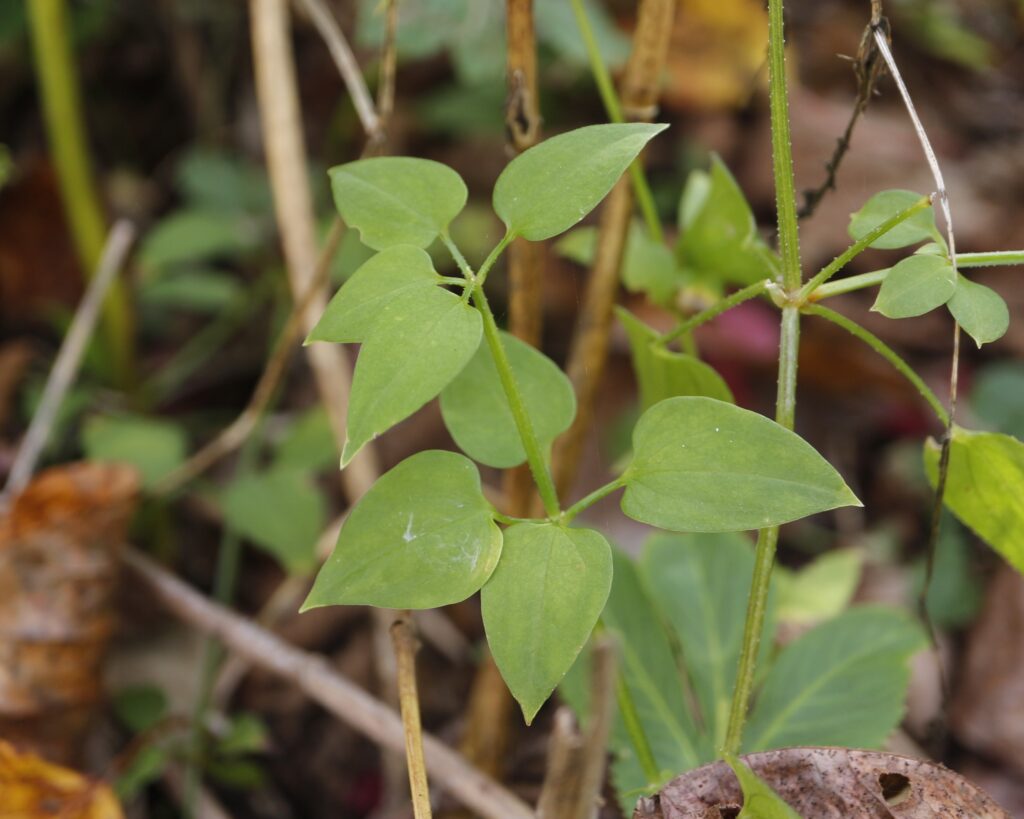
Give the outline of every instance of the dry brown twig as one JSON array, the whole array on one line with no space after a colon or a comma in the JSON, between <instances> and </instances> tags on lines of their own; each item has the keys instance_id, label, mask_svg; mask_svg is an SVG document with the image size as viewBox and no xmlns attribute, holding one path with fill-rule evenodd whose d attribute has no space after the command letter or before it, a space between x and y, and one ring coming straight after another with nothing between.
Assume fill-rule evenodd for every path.
<instances>
[{"instance_id":1,"label":"dry brown twig","mask_svg":"<svg viewBox=\"0 0 1024 819\"><path fill-rule=\"evenodd\" d=\"M553 459L556 485L560 495L566 494L574 482L584 442L590 427L597 393L606 365L611 326L613 306L618 287L619 270L633 209L633 198L629 180L623 177L614 187L602 207L597 248L571 350L567 370L576 392L578 409L574 424L556 443ZM656 109L659 87L667 56L669 39L676 6L675 0L643 0L639 7L636 31L622 86L622 109L632 118L640 121L653 119Z\"/></svg>"},{"instance_id":2,"label":"dry brown twig","mask_svg":"<svg viewBox=\"0 0 1024 819\"><path fill-rule=\"evenodd\" d=\"M220 641L228 650L245 658L251 663L292 682L296 687L333 714L383 747L397 751L404 750L404 733L400 717L390 708L341 676L320 656L297 649L245 618L211 601L169 572L135 550L127 549L123 561L145 582L156 598L178 618ZM518 797L468 763L462 756L431 735L423 734L425 767L428 773L464 804L488 819L535 819L533 811Z\"/></svg>"}]
</instances>

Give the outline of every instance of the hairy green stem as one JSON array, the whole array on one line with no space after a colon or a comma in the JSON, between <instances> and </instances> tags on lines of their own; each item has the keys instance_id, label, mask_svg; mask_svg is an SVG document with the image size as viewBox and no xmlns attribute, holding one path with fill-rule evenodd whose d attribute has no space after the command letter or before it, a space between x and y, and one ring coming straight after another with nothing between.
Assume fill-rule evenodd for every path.
<instances>
[{"instance_id":1,"label":"hairy green stem","mask_svg":"<svg viewBox=\"0 0 1024 819\"><path fill-rule=\"evenodd\" d=\"M681 338L685 339L690 332L697 327L711 320L739 304L761 295L767 289L768 279L750 285L722 299L714 305L680 323L677 327L659 337L658 342L664 345Z\"/></svg>"},{"instance_id":2,"label":"hairy green stem","mask_svg":"<svg viewBox=\"0 0 1024 819\"><path fill-rule=\"evenodd\" d=\"M790 136L784 49L783 0L769 0L769 84L773 160L783 284L788 293L795 293L801 284L797 207ZM759 532L737 677L723 750L727 754L738 754L754 685L757 659L763 632L772 571L779 534L777 525ZM782 309L776 420L783 427L793 430L796 405L797 359L799 347L800 311L791 303Z\"/></svg>"},{"instance_id":3,"label":"hairy green stem","mask_svg":"<svg viewBox=\"0 0 1024 819\"><path fill-rule=\"evenodd\" d=\"M510 365L494 316L484 291L478 284L473 291L473 300L483 319L484 336L490 350L527 456L527 462L548 516L555 519L560 513L560 507L554 482L545 456L537 438Z\"/></svg>"},{"instance_id":4,"label":"hairy green stem","mask_svg":"<svg viewBox=\"0 0 1024 819\"><path fill-rule=\"evenodd\" d=\"M815 315L828 320L848 331L852 335L858 338L883 357L914 386L935 413L937 417L944 426L948 423L948 414L941 402L935 394L909 365L893 350L880 339L865 328L839 313L820 305L809 305L803 309L806 314Z\"/></svg>"},{"instance_id":5,"label":"hairy green stem","mask_svg":"<svg viewBox=\"0 0 1024 819\"><path fill-rule=\"evenodd\" d=\"M84 120L68 31L66 0L30 0L27 5L39 90L48 139L52 150L63 202L80 264L86 275L92 275L98 265L106 239L107 225L91 168L85 133ZM103 334L114 378L123 387L132 382L134 369L133 320L123 282L114 281L103 304Z\"/></svg>"},{"instance_id":6,"label":"hairy green stem","mask_svg":"<svg viewBox=\"0 0 1024 819\"><path fill-rule=\"evenodd\" d=\"M588 58L592 74L608 118L614 123L621 123L625 121L621 104L605 64L582 0L571 0L572 6ZM665 243L664 232L658 215L653 196L640 159L638 158L630 165L629 173L637 204L641 211L649 236L660 243Z\"/></svg>"},{"instance_id":7,"label":"hairy green stem","mask_svg":"<svg viewBox=\"0 0 1024 819\"><path fill-rule=\"evenodd\" d=\"M848 249L838 256L805 284L797 294L796 301L800 303L806 300L815 289L822 285L830 279L853 259L881 237L918 212L930 206L931 202L931 197L923 197L917 202L886 220L851 245Z\"/></svg>"},{"instance_id":8,"label":"hairy green stem","mask_svg":"<svg viewBox=\"0 0 1024 819\"><path fill-rule=\"evenodd\" d=\"M621 477L595 490L570 507L561 514L561 522L565 524L569 523L582 512L599 501L623 487L626 483Z\"/></svg>"},{"instance_id":9,"label":"hairy green stem","mask_svg":"<svg viewBox=\"0 0 1024 819\"><path fill-rule=\"evenodd\" d=\"M1024 264L1024 250L1016 251L999 251L972 253L963 253L957 254L956 260L958 268L1020 265Z\"/></svg>"},{"instance_id":10,"label":"hairy green stem","mask_svg":"<svg viewBox=\"0 0 1024 819\"><path fill-rule=\"evenodd\" d=\"M516 237L515 233L507 232L486 258L478 270L475 277L476 289L482 288L491 269L501 254Z\"/></svg>"},{"instance_id":11,"label":"hairy green stem","mask_svg":"<svg viewBox=\"0 0 1024 819\"><path fill-rule=\"evenodd\" d=\"M889 274L891 268L884 269L848 277L827 283L818 287L807 296L807 301L814 302L830 297L872 287L881 284Z\"/></svg>"}]
</instances>

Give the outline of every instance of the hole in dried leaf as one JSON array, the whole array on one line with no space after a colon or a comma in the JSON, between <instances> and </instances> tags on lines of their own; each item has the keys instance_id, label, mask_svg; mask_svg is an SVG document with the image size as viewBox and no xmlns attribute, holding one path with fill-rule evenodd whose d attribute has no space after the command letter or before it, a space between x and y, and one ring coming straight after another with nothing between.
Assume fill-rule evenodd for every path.
<instances>
[{"instance_id":1,"label":"hole in dried leaf","mask_svg":"<svg viewBox=\"0 0 1024 819\"><path fill-rule=\"evenodd\" d=\"M910 796L911 790L911 785L909 780L905 775L897 773L881 773L878 778L883 798L887 804L893 806L898 805L905 801Z\"/></svg>"},{"instance_id":2,"label":"hole in dried leaf","mask_svg":"<svg viewBox=\"0 0 1024 819\"><path fill-rule=\"evenodd\" d=\"M737 805L718 805L717 808L720 819L737 819L741 810L741 806Z\"/></svg>"}]
</instances>

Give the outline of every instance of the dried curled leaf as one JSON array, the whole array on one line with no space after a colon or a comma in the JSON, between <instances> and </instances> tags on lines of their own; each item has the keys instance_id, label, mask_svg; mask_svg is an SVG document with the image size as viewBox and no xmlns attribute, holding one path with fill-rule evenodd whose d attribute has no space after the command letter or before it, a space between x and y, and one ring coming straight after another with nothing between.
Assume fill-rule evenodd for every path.
<instances>
[{"instance_id":1,"label":"dried curled leaf","mask_svg":"<svg viewBox=\"0 0 1024 819\"><path fill-rule=\"evenodd\" d=\"M1009 815L985 794L962 777L940 765L888 753L837 748L792 748L743 756L750 768L800 815L809 819L927 819L962 816L974 819L1009 819ZM725 762L717 762L683 774L665 786L656 797L640 800L633 819L717 819L737 815L743 800L738 780Z\"/></svg>"},{"instance_id":2,"label":"dried curled leaf","mask_svg":"<svg viewBox=\"0 0 1024 819\"><path fill-rule=\"evenodd\" d=\"M8 743L0 741L0 816L22 819L45 819L58 816L62 819L124 819L121 807L110 788L103 784L92 782L74 771L49 763L35 755L20 753Z\"/></svg>"}]
</instances>

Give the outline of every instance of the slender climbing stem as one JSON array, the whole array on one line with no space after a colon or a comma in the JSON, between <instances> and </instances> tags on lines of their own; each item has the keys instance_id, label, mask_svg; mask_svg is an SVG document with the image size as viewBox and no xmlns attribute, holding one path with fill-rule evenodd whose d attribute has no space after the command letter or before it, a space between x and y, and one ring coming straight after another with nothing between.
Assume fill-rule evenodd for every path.
<instances>
[{"instance_id":1,"label":"slender climbing stem","mask_svg":"<svg viewBox=\"0 0 1024 819\"><path fill-rule=\"evenodd\" d=\"M473 291L473 300L483 319L484 336L492 355L515 422L527 455L527 460L547 515L553 518L559 515L560 507L552 476L528 414L509 362L498 328L483 288L478 284Z\"/></svg>"},{"instance_id":2,"label":"slender climbing stem","mask_svg":"<svg viewBox=\"0 0 1024 819\"><path fill-rule=\"evenodd\" d=\"M935 394L909 365L893 350L880 339L865 328L840 313L820 305L810 305L803 308L806 314L819 316L841 327L862 341L884 358L915 387L922 397L929 405L943 425L948 424L948 414L941 402Z\"/></svg>"},{"instance_id":3,"label":"slender climbing stem","mask_svg":"<svg viewBox=\"0 0 1024 819\"><path fill-rule=\"evenodd\" d=\"M863 236L803 285L796 297L798 303L805 301L815 289L827 282L853 259L886 234L918 212L930 206L931 202L931 197L923 197L917 202L886 220Z\"/></svg>"},{"instance_id":4,"label":"slender climbing stem","mask_svg":"<svg viewBox=\"0 0 1024 819\"><path fill-rule=\"evenodd\" d=\"M625 120L621 104L606 66L584 6L582 0L571 0L572 6L587 54L592 74L608 118L614 123L623 123ZM661 243L665 242L664 233L651 190L639 158L629 166L629 173L637 203L651 238Z\"/></svg>"},{"instance_id":5,"label":"slender climbing stem","mask_svg":"<svg viewBox=\"0 0 1024 819\"><path fill-rule=\"evenodd\" d=\"M768 279L750 285L721 300L714 305L698 313L682 322L672 330L662 335L657 341L661 344L667 344L680 338L684 338L695 328L713 319L739 304L761 295L767 289Z\"/></svg>"},{"instance_id":6,"label":"slender climbing stem","mask_svg":"<svg viewBox=\"0 0 1024 819\"><path fill-rule=\"evenodd\" d=\"M790 294L796 292L801 284L801 276L796 198L790 137L784 47L783 0L769 0L769 87L771 114L773 167L775 182L783 285ZM759 531L739 665L723 752L738 754L754 685L756 666L764 625L772 568L779 536L779 526ZM786 429L794 429L796 403L797 358L799 347L800 313L796 305L788 304L782 310L776 421Z\"/></svg>"},{"instance_id":7,"label":"slender climbing stem","mask_svg":"<svg viewBox=\"0 0 1024 819\"><path fill-rule=\"evenodd\" d=\"M575 517L585 510L599 501L623 487L625 483L623 479L619 478L595 490L567 509L561 516L562 523L567 524L571 522Z\"/></svg>"},{"instance_id":8,"label":"slender climbing stem","mask_svg":"<svg viewBox=\"0 0 1024 819\"><path fill-rule=\"evenodd\" d=\"M70 44L66 0L32 0L27 4L39 89L47 133L52 150L63 202L80 264L89 276L95 271L100 260L107 234L106 222L89 157L82 108ZM123 282L112 283L103 305L103 333L114 376L122 386L132 381L134 367L133 322Z\"/></svg>"}]
</instances>

